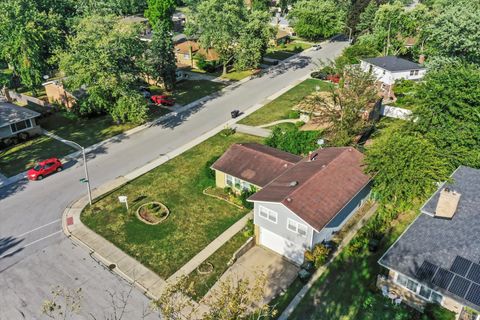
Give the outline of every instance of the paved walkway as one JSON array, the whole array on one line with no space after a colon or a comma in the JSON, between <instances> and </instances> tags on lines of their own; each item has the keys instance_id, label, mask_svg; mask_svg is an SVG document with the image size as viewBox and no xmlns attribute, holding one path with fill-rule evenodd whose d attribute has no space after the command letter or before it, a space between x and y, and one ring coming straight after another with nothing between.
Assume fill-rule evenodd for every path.
<instances>
[{"instance_id":1,"label":"paved walkway","mask_svg":"<svg viewBox=\"0 0 480 320\"><path fill-rule=\"evenodd\" d=\"M328 262L323 266L317 270L304 287L300 290L287 307L280 316L277 320L288 320L289 317L310 289L314 284L322 275L327 269L328 267L349 243L357 233L373 215L376 211L378 206L379 205L375 204L357 223L345 236L340 244L338 248Z\"/></svg>"},{"instance_id":2,"label":"paved walkway","mask_svg":"<svg viewBox=\"0 0 480 320\"><path fill-rule=\"evenodd\" d=\"M265 128L279 124L284 123L295 123L299 121L301 121L301 119L282 119L284 120L280 120L258 126L256 127L259 128Z\"/></svg>"},{"instance_id":3,"label":"paved walkway","mask_svg":"<svg viewBox=\"0 0 480 320\"><path fill-rule=\"evenodd\" d=\"M243 229L246 225L248 220L253 217L252 212L251 212L245 216L238 221L214 240L206 247L183 266L180 269L167 279L167 283L174 283L176 280L181 278L181 277L189 274L193 271L204 261L235 235Z\"/></svg>"},{"instance_id":4,"label":"paved walkway","mask_svg":"<svg viewBox=\"0 0 480 320\"><path fill-rule=\"evenodd\" d=\"M266 137L270 136L271 132L271 130L262 128L239 124L236 124L232 126L232 128L239 132L257 136L262 137Z\"/></svg>"}]
</instances>

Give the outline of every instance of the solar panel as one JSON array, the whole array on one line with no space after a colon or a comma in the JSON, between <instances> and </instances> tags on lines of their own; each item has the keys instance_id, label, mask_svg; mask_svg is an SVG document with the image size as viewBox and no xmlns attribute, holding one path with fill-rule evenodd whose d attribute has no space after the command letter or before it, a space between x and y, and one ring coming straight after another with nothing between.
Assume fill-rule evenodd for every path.
<instances>
[{"instance_id":1,"label":"solar panel","mask_svg":"<svg viewBox=\"0 0 480 320\"><path fill-rule=\"evenodd\" d=\"M478 284L480 284L480 265L475 263L473 263L466 277L471 280Z\"/></svg>"},{"instance_id":2,"label":"solar panel","mask_svg":"<svg viewBox=\"0 0 480 320\"><path fill-rule=\"evenodd\" d=\"M465 296L471 283L471 281L457 275L456 275L452 281L448 289L448 291L449 291L462 298Z\"/></svg>"},{"instance_id":3,"label":"solar panel","mask_svg":"<svg viewBox=\"0 0 480 320\"><path fill-rule=\"evenodd\" d=\"M416 274L419 280L424 281L431 281L431 280L438 268L439 267L427 261L424 261L420 268L417 270Z\"/></svg>"},{"instance_id":4,"label":"solar panel","mask_svg":"<svg viewBox=\"0 0 480 320\"><path fill-rule=\"evenodd\" d=\"M455 275L451 272L442 268L439 268L432 280L432 283L443 289L447 289L450 283L454 276Z\"/></svg>"},{"instance_id":5,"label":"solar panel","mask_svg":"<svg viewBox=\"0 0 480 320\"><path fill-rule=\"evenodd\" d=\"M469 301L478 306L480 306L480 285L479 285L472 283L472 284L465 298L468 302Z\"/></svg>"},{"instance_id":6,"label":"solar panel","mask_svg":"<svg viewBox=\"0 0 480 320\"><path fill-rule=\"evenodd\" d=\"M469 269L473 262L469 260L460 256L457 256L454 261L450 269L453 272L462 276L466 275Z\"/></svg>"}]
</instances>

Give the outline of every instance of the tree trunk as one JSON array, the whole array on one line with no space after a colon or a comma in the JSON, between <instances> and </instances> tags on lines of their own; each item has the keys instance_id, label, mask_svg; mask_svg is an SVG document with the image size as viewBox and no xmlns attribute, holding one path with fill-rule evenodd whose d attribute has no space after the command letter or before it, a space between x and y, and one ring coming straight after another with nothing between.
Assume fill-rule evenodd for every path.
<instances>
[{"instance_id":1,"label":"tree trunk","mask_svg":"<svg viewBox=\"0 0 480 320\"><path fill-rule=\"evenodd\" d=\"M227 73L227 62L224 62L223 65L223 69L222 74L224 77Z\"/></svg>"}]
</instances>

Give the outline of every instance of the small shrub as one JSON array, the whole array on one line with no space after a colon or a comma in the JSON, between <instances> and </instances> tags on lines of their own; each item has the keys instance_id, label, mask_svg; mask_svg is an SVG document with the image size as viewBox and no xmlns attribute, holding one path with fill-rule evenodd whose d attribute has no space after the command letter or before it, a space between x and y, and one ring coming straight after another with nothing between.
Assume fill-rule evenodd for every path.
<instances>
[{"instance_id":1,"label":"small shrub","mask_svg":"<svg viewBox=\"0 0 480 320\"><path fill-rule=\"evenodd\" d=\"M255 188L251 186L249 190L242 190L242 191L240 195L240 199L242 203L243 206L248 209L253 209L254 205L252 202L247 201L248 198L256 192L256 190Z\"/></svg>"},{"instance_id":2,"label":"small shrub","mask_svg":"<svg viewBox=\"0 0 480 320\"><path fill-rule=\"evenodd\" d=\"M328 75L329 74L336 74L336 71L334 67L332 66L325 66L319 70L320 72Z\"/></svg>"},{"instance_id":3,"label":"small shrub","mask_svg":"<svg viewBox=\"0 0 480 320\"><path fill-rule=\"evenodd\" d=\"M233 190L231 190L233 189L229 187L225 187L223 190L225 194L230 195L234 194Z\"/></svg>"},{"instance_id":4,"label":"small shrub","mask_svg":"<svg viewBox=\"0 0 480 320\"><path fill-rule=\"evenodd\" d=\"M219 156L215 156L206 162L204 169L205 174L209 179L214 180L215 180L215 174L216 176L215 170L214 170L210 168L213 164L215 162L221 157Z\"/></svg>"},{"instance_id":5,"label":"small shrub","mask_svg":"<svg viewBox=\"0 0 480 320\"><path fill-rule=\"evenodd\" d=\"M247 222L247 223L243 230L243 234L245 238L249 238L253 236L254 234L254 226L253 219L249 219Z\"/></svg>"},{"instance_id":6,"label":"small shrub","mask_svg":"<svg viewBox=\"0 0 480 320\"><path fill-rule=\"evenodd\" d=\"M303 126L304 124L305 126L305 122L303 121L297 121L295 124L296 127L299 128Z\"/></svg>"},{"instance_id":7,"label":"small shrub","mask_svg":"<svg viewBox=\"0 0 480 320\"><path fill-rule=\"evenodd\" d=\"M196 61L196 65L198 69L206 71L205 68L207 67L208 63L205 58L205 56L200 54L196 54L194 57L194 58Z\"/></svg>"},{"instance_id":8,"label":"small shrub","mask_svg":"<svg viewBox=\"0 0 480 320\"><path fill-rule=\"evenodd\" d=\"M325 264L327 261L331 251L331 249L326 247L324 244L316 244L312 251L306 250L304 258L308 261L313 262L316 268L318 268Z\"/></svg>"},{"instance_id":9,"label":"small shrub","mask_svg":"<svg viewBox=\"0 0 480 320\"><path fill-rule=\"evenodd\" d=\"M236 133L235 129L231 128L227 128L223 130L220 133L222 136L227 137L232 135Z\"/></svg>"},{"instance_id":10,"label":"small shrub","mask_svg":"<svg viewBox=\"0 0 480 320\"><path fill-rule=\"evenodd\" d=\"M429 304L425 306L424 314L428 320L454 320L455 318L455 313L444 308L437 304Z\"/></svg>"},{"instance_id":11,"label":"small shrub","mask_svg":"<svg viewBox=\"0 0 480 320\"><path fill-rule=\"evenodd\" d=\"M295 110L291 110L288 114L288 119L298 119L300 116L300 112Z\"/></svg>"}]
</instances>

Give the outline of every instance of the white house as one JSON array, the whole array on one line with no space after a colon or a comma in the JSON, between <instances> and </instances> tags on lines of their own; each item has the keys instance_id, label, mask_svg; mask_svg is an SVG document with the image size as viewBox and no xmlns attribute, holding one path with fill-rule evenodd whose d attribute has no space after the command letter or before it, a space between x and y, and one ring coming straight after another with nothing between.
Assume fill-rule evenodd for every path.
<instances>
[{"instance_id":1,"label":"white house","mask_svg":"<svg viewBox=\"0 0 480 320\"><path fill-rule=\"evenodd\" d=\"M385 99L393 99L395 98L393 94L392 87L396 80L404 79L409 80L419 80L423 78L427 71L425 67L417 63L401 58L394 56L384 56L386 57L368 58L361 59L361 63L360 66L363 71L372 73L376 78L382 91Z\"/></svg>"}]
</instances>

